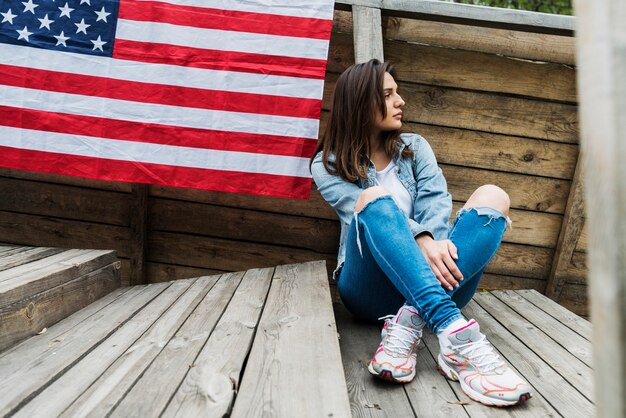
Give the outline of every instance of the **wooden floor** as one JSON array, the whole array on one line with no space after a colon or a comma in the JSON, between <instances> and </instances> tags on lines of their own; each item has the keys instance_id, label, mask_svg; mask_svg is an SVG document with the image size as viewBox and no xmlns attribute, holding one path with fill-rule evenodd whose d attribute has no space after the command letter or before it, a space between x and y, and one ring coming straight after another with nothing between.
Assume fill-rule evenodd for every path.
<instances>
[{"instance_id":1,"label":"wooden floor","mask_svg":"<svg viewBox=\"0 0 626 418\"><path fill-rule=\"evenodd\" d=\"M438 353L437 337L427 332L419 349L417 378L410 384L396 385L374 379L365 369L380 340L379 327L356 322L341 304L332 307L325 265L321 261L118 289L47 329L0 354L0 417L112 417L195 416L358 417L491 417L508 416L531 417L592 417L591 324L535 291L497 291L477 294L463 312L469 318L475 318L496 349L532 386L533 398L523 405L505 409L484 406L470 400L460 390L459 383L446 381L436 370L434 358Z\"/></svg>"},{"instance_id":2,"label":"wooden floor","mask_svg":"<svg viewBox=\"0 0 626 418\"><path fill-rule=\"evenodd\" d=\"M477 294L463 311L466 317L476 319L492 344L507 362L532 385L533 398L524 404L504 409L484 406L472 401L461 392L459 383L448 381L438 373L434 362L439 350L436 337L430 332L426 332L418 351L417 376L411 384L395 385L373 379L366 368L380 340L378 326L359 323L340 304L335 306L341 349L353 417L510 417L594 417L591 360L591 327L589 322L577 316L532 289L515 291L497 291Z\"/></svg>"},{"instance_id":3,"label":"wooden floor","mask_svg":"<svg viewBox=\"0 0 626 418\"><path fill-rule=\"evenodd\" d=\"M119 289L51 327L43 334L35 336L0 354L0 416L28 417L69 416L107 417L200 416L219 417L229 414L235 417L276 416L344 417L350 415L348 399L324 261L302 264Z\"/></svg>"}]
</instances>

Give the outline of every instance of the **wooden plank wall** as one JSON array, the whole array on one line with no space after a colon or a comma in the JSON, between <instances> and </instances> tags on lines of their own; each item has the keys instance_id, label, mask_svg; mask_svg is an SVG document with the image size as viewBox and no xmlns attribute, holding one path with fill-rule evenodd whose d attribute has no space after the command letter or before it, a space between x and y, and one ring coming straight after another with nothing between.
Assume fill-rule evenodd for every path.
<instances>
[{"instance_id":1,"label":"wooden plank wall","mask_svg":"<svg viewBox=\"0 0 626 418\"><path fill-rule=\"evenodd\" d=\"M511 195L513 228L505 234L504 243L486 272L482 285L489 289L535 289L545 294L551 271L561 230L579 154L574 39L570 37L382 15L384 57L396 64L400 92L407 103L404 114L407 128L429 139L447 179L457 210L479 184L492 183L502 186ZM340 230L334 213L313 188L310 201L222 193L155 186L136 186L0 169L0 241L32 245L116 249L123 262L122 276L125 283L155 282L207 274L323 259L328 261L329 270L333 270ZM574 244L551 281L560 291L552 297L573 311L586 316L586 236L584 227L580 239L568 237ZM325 127L332 90L339 74L355 61L351 11L336 10L328 62L321 126ZM569 221L582 223L583 214L570 213Z\"/></svg>"}]
</instances>

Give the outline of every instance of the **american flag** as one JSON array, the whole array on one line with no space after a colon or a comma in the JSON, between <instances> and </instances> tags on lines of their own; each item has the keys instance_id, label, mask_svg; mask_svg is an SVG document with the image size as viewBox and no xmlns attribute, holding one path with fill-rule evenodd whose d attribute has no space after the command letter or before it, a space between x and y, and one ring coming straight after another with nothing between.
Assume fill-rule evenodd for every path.
<instances>
[{"instance_id":1,"label":"american flag","mask_svg":"<svg viewBox=\"0 0 626 418\"><path fill-rule=\"evenodd\" d=\"M0 166L93 178L268 195L308 198L311 182L307 161L316 144L334 0L178 0L160 1L138 0L0 0Z\"/></svg>"}]
</instances>

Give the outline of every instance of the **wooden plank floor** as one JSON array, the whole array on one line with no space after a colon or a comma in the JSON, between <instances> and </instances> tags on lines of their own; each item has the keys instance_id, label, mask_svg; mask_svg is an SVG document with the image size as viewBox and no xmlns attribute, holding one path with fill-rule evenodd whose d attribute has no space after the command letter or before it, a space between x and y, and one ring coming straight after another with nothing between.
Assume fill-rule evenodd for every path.
<instances>
[{"instance_id":1,"label":"wooden plank floor","mask_svg":"<svg viewBox=\"0 0 626 418\"><path fill-rule=\"evenodd\" d=\"M81 417L222 416L257 416L342 417L351 415L324 261L301 264L118 289L48 329L46 333L30 338L0 355L0 416L24 417L43 416Z\"/></svg>"},{"instance_id":2,"label":"wooden plank floor","mask_svg":"<svg viewBox=\"0 0 626 418\"><path fill-rule=\"evenodd\" d=\"M334 306L340 338L340 344L351 406L352 415L356 417L557 417L594 417L591 359L591 327L589 322L577 316L534 290L496 291L477 294L463 311L466 317L476 319L492 344L505 360L532 385L533 398L529 402L510 408L487 407L470 400L460 389L458 382L449 382L437 372L435 359L439 351L437 338L427 330L418 351L417 376L411 384L396 385L374 379L367 370L367 366L381 338L378 326L356 322L347 310L339 303Z\"/></svg>"}]
</instances>

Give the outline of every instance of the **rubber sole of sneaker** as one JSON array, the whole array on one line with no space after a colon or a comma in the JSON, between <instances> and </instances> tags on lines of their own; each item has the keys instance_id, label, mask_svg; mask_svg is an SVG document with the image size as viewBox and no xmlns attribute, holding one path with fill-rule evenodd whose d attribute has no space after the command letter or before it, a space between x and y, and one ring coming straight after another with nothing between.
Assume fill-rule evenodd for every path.
<instances>
[{"instance_id":1,"label":"rubber sole of sneaker","mask_svg":"<svg viewBox=\"0 0 626 418\"><path fill-rule=\"evenodd\" d=\"M394 378L390 370L383 370L379 373L374 370L371 363L368 366L368 371L373 375L378 378L389 382L398 383L409 383L414 379L415 375L415 371L409 375L399 378Z\"/></svg>"},{"instance_id":2,"label":"rubber sole of sneaker","mask_svg":"<svg viewBox=\"0 0 626 418\"><path fill-rule=\"evenodd\" d=\"M475 401L488 406L504 407L516 405L528 401L533 395L529 392L521 394L517 400L509 401L498 399L489 398L475 391L461 380L458 375L453 369L448 367L444 362L442 365L442 361L438 356L437 367L440 374L450 380L459 382L464 393L470 398Z\"/></svg>"}]
</instances>

